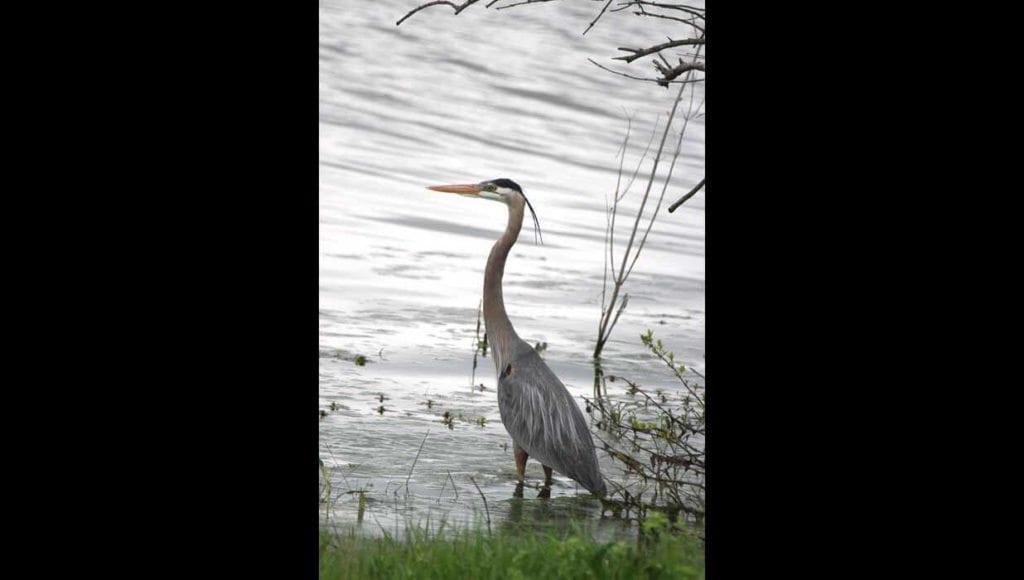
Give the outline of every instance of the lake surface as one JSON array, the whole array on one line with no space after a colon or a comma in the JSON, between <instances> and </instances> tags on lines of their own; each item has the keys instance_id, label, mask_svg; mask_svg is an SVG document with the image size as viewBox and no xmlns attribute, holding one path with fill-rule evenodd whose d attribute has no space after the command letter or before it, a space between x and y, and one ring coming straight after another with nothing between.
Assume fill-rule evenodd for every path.
<instances>
[{"instance_id":1,"label":"lake surface","mask_svg":"<svg viewBox=\"0 0 1024 580\"><path fill-rule=\"evenodd\" d=\"M592 358L601 304L607 197L614 191L627 114L633 119L627 167L636 164L657 120L664 121L678 90L617 77L587 62L587 57L637 76L654 75L647 59L627 67L609 59L620 46L644 47L683 34L669 22L620 14L605 18L584 37L580 35L603 5L591 2L546 3L498 11L477 4L456 17L448 6L428 7L396 28L395 22L418 4L415 0L348 2L320 2L319 149L319 272L321 456L330 477L331 500L323 505L324 521L359 526L368 533L393 532L411 522L472 522L489 514L494 522L562 521L571 515L598 518L601 504L557 472L550 500L537 500L529 487L523 500L512 499L516 473L510 440L499 419L493 361L482 357L474 377L473 364L484 266L492 244L504 229L507 213L502 204L428 191L425 186L506 177L519 182L538 213L545 244L537 246L528 220L509 258L503 284L506 307L519 335L530 343L547 343L543 357L574 395L592 396L594 379ZM651 328L688 368L704 371L704 195L702 191L670 215L664 209L703 177L704 118L691 120L663 207L626 288L631 300L603 354L605 373L627 377L649 388L678 389L678 382L643 348L638 335ZM642 187L623 200L617 248L624 246ZM530 461L526 476L535 483L543 477L540 465ZM619 467L602 457L605 475L614 475ZM367 502L359 521L359 490ZM450 428L442 423L445 411L454 419Z\"/></svg>"}]
</instances>

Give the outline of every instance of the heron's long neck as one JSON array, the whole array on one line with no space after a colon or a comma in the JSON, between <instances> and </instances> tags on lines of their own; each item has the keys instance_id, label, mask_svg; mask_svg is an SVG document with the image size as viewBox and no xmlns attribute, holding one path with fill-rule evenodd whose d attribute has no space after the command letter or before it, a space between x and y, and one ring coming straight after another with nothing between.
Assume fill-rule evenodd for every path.
<instances>
[{"instance_id":1,"label":"heron's long neck","mask_svg":"<svg viewBox=\"0 0 1024 580\"><path fill-rule=\"evenodd\" d=\"M523 221L523 208L508 204L509 215L506 230L493 246L487 262L484 280L483 311L488 341L491 345L497 371L500 373L509 360L514 340L517 336L507 315L504 305L502 290L502 280L506 261L511 248L517 240Z\"/></svg>"}]
</instances>

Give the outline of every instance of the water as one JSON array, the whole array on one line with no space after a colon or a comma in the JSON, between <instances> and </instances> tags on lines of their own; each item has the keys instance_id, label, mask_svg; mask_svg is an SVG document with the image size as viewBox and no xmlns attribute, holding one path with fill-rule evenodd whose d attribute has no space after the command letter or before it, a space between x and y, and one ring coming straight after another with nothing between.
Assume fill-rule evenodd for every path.
<instances>
[{"instance_id":1,"label":"water","mask_svg":"<svg viewBox=\"0 0 1024 580\"><path fill-rule=\"evenodd\" d=\"M476 5L455 17L447 6L428 8L396 28L395 24L417 0L320 3L320 242L320 409L329 412L320 424L321 457L329 471L333 494L323 516L333 522L356 523L359 489L367 499L362 525L369 534L395 530L411 521L471 522L486 515L478 484L494 523L598 515L601 505L557 473L550 500L512 499L515 475L510 439L499 420L492 359L481 359L473 381L472 363L484 265L492 243L504 229L507 210L497 203L428 191L425 186L507 177L520 183L539 214L545 244L535 245L528 219L505 273L505 305L518 332L526 341L548 343L543 357L574 395L592 395L593 369L591 361L601 304L606 198L613 189L627 114L633 117L633 139L627 164L636 163L659 115L663 122L677 91L614 76L586 62L587 57L623 69L608 58L618 46L646 46L681 33L667 21L616 15L580 37L602 3L576 2L541 4L499 11ZM606 373L628 377L650 388L675 389L674 379L645 352L638 335L652 328L683 364L704 371L704 193L700 192L673 214L661 213L627 286L630 302L603 354ZM691 120L665 206L703 177L703 122ZM639 191L624 200L618 248L624 246ZM531 460L526 474L534 483L543 477L540 466ZM650 74L650 63L639 62L627 70L637 76ZM445 411L456 417L451 430L441 422ZM364 367L352 362L360 354L368 359ZM618 468L601 460L606 474Z\"/></svg>"}]
</instances>

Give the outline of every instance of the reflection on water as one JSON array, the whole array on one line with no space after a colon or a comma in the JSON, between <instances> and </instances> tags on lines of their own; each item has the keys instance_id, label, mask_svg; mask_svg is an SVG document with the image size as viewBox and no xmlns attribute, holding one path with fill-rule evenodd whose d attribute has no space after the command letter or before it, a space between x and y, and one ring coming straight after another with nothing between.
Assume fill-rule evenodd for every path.
<instances>
[{"instance_id":1,"label":"reflection on water","mask_svg":"<svg viewBox=\"0 0 1024 580\"><path fill-rule=\"evenodd\" d=\"M521 184L538 212L545 245L537 245L527 227L511 254L504 279L506 307L519 333L528 343L547 342L544 358L574 395L591 395L593 380L592 352L601 302L606 197L615 185L616 156L625 127L625 111L632 115L636 147L641 149L658 115L665 116L672 95L662 88L608 75L585 61L606 58L615 47L674 33L668 21L663 34L650 19L619 18L579 36L594 15L590 3L541 4L520 11L468 10L455 18L444 8L422 12L399 27L393 26L417 1L344 2L320 1L320 410L327 412L320 424L321 457L330 475L331 498L322 511L333 523L357 524L361 490L365 505L360 528L367 533L393 532L410 522L472 523L488 514L496 526L556 525L577 516L601 523L601 505L571 480L556 474L548 498L539 498L542 467L530 461L522 497L517 499L511 441L499 419L492 362L481 360L474 376L472 368L484 264L491 246L505 226L506 212L499 204L426 191L428 185L509 177ZM672 214L661 213L629 284L630 303L605 351L604 370L656 388L674 389L673 379L653 365L638 336L652 328L685 365L704 370L704 237L703 192ZM677 197L702 178L703 124L692 120L669 197ZM627 197L626 211L639 202ZM602 462L607 475L617 467Z\"/></svg>"}]
</instances>

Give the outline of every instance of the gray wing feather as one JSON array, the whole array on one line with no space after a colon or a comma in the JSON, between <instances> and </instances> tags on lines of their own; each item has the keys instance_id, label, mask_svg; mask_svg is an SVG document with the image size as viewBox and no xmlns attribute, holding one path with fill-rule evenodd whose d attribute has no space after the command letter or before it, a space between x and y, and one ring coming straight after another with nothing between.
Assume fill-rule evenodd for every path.
<instances>
[{"instance_id":1,"label":"gray wing feather","mask_svg":"<svg viewBox=\"0 0 1024 580\"><path fill-rule=\"evenodd\" d=\"M593 440L586 421L576 402L569 392L532 347L524 343L525 348L519 350L509 363L513 367L510 375L500 377L498 383L498 402L503 423L516 444L541 463L577 481L594 494L605 493Z\"/></svg>"}]
</instances>

